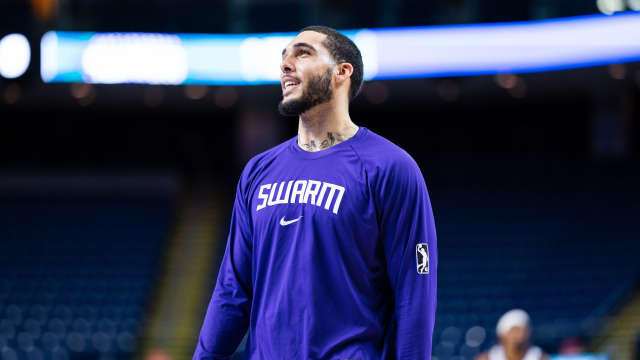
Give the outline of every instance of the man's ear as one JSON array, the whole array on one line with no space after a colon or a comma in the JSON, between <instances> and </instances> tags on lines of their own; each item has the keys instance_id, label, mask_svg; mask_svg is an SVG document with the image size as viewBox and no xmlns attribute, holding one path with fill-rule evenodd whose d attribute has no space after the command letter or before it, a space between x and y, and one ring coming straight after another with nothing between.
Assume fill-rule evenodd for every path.
<instances>
[{"instance_id":1,"label":"man's ear","mask_svg":"<svg viewBox=\"0 0 640 360\"><path fill-rule=\"evenodd\" d=\"M336 82L338 83L342 83L349 79L353 72L353 66L349 63L344 62L346 63L340 63L336 65Z\"/></svg>"}]
</instances>

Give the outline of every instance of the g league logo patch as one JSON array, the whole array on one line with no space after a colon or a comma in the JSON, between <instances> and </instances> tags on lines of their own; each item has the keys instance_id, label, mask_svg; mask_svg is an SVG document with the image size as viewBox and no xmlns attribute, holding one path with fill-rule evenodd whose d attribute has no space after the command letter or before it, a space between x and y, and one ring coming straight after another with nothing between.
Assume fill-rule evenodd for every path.
<instances>
[{"instance_id":1,"label":"g league logo patch","mask_svg":"<svg viewBox=\"0 0 640 360\"><path fill-rule=\"evenodd\" d=\"M428 247L427 243L420 243L416 245L416 250L417 272L419 274L429 274L429 264Z\"/></svg>"}]
</instances>

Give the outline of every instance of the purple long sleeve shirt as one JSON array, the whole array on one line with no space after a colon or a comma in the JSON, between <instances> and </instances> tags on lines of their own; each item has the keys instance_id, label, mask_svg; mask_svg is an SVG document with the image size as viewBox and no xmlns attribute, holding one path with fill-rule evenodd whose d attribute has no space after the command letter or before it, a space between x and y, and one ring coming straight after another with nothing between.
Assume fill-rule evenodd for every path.
<instances>
[{"instance_id":1,"label":"purple long sleeve shirt","mask_svg":"<svg viewBox=\"0 0 640 360\"><path fill-rule=\"evenodd\" d=\"M417 164L404 150L365 127L360 127L354 136L338 144L317 152L308 152L297 146L297 136L251 159L247 164L238 183L227 245L213 294L204 321L193 359L230 359L248 329L248 340L244 359L403 359L430 359L436 306L437 244L432 210L424 179Z\"/></svg>"}]
</instances>

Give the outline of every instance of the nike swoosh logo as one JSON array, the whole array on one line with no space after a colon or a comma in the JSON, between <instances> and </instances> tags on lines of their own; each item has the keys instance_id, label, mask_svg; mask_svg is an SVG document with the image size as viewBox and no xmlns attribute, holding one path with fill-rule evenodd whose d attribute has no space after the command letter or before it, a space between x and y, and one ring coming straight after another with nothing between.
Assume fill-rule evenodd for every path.
<instances>
[{"instance_id":1,"label":"nike swoosh logo","mask_svg":"<svg viewBox=\"0 0 640 360\"><path fill-rule=\"evenodd\" d=\"M285 219L284 215L280 220L280 225L282 226L286 226L296 222L300 220L303 216L301 216L295 219L289 220L285 220Z\"/></svg>"}]
</instances>

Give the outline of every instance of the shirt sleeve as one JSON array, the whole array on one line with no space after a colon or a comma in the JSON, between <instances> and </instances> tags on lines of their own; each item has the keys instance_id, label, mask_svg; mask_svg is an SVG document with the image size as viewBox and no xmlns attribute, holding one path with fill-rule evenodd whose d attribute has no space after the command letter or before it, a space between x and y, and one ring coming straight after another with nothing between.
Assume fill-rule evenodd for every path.
<instances>
[{"instance_id":1,"label":"shirt sleeve","mask_svg":"<svg viewBox=\"0 0 640 360\"><path fill-rule=\"evenodd\" d=\"M246 332L249 322L252 295L251 266L252 253L250 212L247 205L243 181L244 175L238 183L227 243L215 286L200 333L193 360L214 359L230 359Z\"/></svg>"},{"instance_id":2,"label":"shirt sleeve","mask_svg":"<svg viewBox=\"0 0 640 360\"><path fill-rule=\"evenodd\" d=\"M432 339L436 306L437 269L438 262L436 233L431 205L425 182L418 166L407 153L405 157L393 162L386 170L379 183L379 222L387 266L387 272L393 292L394 310L392 317L391 343L387 351L395 354L395 358L408 360L413 359L431 359Z\"/></svg>"}]
</instances>

